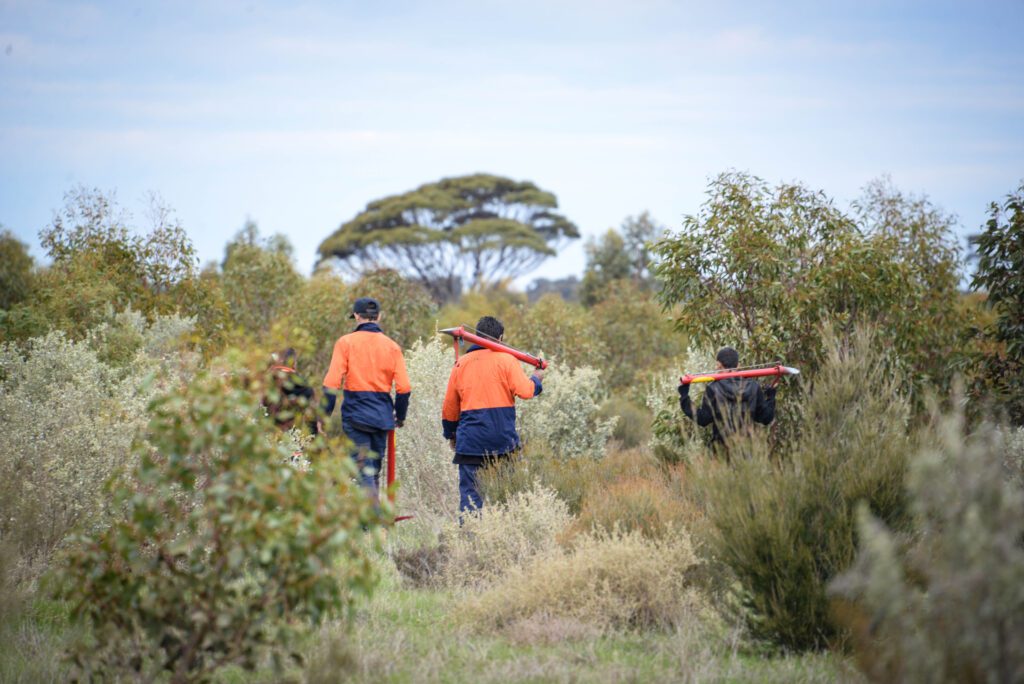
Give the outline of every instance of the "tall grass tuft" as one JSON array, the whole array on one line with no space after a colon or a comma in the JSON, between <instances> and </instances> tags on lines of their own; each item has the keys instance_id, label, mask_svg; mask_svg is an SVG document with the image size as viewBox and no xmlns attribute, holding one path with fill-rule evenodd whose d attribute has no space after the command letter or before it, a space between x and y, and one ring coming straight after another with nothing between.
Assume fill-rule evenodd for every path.
<instances>
[{"instance_id":1,"label":"tall grass tuft","mask_svg":"<svg viewBox=\"0 0 1024 684\"><path fill-rule=\"evenodd\" d=\"M859 511L860 546L856 564L832 584L831 591L840 600L837 611L852 632L859 667L871 680L883 682L917 681L940 682L1024 682L1024 488L1006 475L1001 463L1006 446L1004 434L987 424L966 435L962 414L941 419L937 444L925 448L912 463L908 480L915 528L910 543L889 529L864 506Z\"/></svg>"},{"instance_id":2,"label":"tall grass tuft","mask_svg":"<svg viewBox=\"0 0 1024 684\"><path fill-rule=\"evenodd\" d=\"M908 402L898 393L898 380L887 372L886 358L874 348L872 334L860 331L842 343L827 331L829 352L800 406L801 433L781 460L773 455L763 432L731 445L731 465L705 458L694 465L691 482L707 513L710 549L715 558L727 565L736 576L751 615L750 626L754 635L789 649L822 648L842 635L830 619L825 587L829 580L850 566L855 554L855 507L862 500L876 516L897 528L904 527L908 516L903 485L907 456L914 448L908 433Z\"/></svg>"}]
</instances>

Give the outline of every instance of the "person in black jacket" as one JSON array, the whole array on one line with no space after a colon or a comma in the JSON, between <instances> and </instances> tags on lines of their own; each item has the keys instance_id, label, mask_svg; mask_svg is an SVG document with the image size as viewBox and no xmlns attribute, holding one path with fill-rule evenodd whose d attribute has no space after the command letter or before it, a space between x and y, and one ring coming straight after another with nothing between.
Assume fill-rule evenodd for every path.
<instances>
[{"instance_id":1,"label":"person in black jacket","mask_svg":"<svg viewBox=\"0 0 1024 684\"><path fill-rule=\"evenodd\" d=\"M298 419L302 418L311 433L317 435L318 429L314 408L314 391L305 379L296 372L297 355L294 349L289 347L272 354L271 381L274 386L274 390L264 395L263 406L278 428L284 431L292 429Z\"/></svg>"},{"instance_id":2,"label":"person in black jacket","mask_svg":"<svg viewBox=\"0 0 1024 684\"><path fill-rule=\"evenodd\" d=\"M731 435L749 430L752 423L770 424L775 417L775 398L777 389L774 385L764 388L757 381L744 378L725 378L708 383L701 405L695 415L689 395L689 384L680 384L679 389L681 410L688 417L695 420L700 427L711 425L713 432L713 443L717 446L725 446L727 438ZM718 369L724 370L738 367L739 353L731 347L723 347L716 356Z\"/></svg>"}]
</instances>

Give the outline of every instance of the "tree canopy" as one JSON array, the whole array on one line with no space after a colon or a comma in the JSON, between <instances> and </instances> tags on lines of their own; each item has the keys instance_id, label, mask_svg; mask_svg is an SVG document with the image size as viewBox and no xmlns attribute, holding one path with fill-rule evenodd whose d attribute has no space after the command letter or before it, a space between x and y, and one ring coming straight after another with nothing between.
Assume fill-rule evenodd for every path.
<instances>
[{"instance_id":1,"label":"tree canopy","mask_svg":"<svg viewBox=\"0 0 1024 684\"><path fill-rule=\"evenodd\" d=\"M652 259L649 245L665 232L646 211L635 217L626 217L619 230L611 228L598 240L591 238L586 245L587 264L580 288L580 300L589 307L603 300L611 283L620 280L630 280L638 289L647 290L651 284L650 268Z\"/></svg>"},{"instance_id":2,"label":"tree canopy","mask_svg":"<svg viewBox=\"0 0 1024 684\"><path fill-rule=\"evenodd\" d=\"M745 173L723 174L711 182L707 200L698 214L685 217L682 230L659 241L654 248L659 260L654 267L663 287L658 294L665 306L676 306L676 326L699 344L714 346L725 344L742 345L750 361L782 360L813 366L822 351L818 322L828 320L845 327L856 321L869 321L879 327L879 339L896 353L914 382L948 383L951 359L958 352L954 331L959 329L957 302L959 255L951 232L955 221L924 199L904 196L885 182L872 183L854 207L854 217L839 211L824 194L793 183L772 188L764 181Z\"/></svg>"},{"instance_id":3,"label":"tree canopy","mask_svg":"<svg viewBox=\"0 0 1024 684\"><path fill-rule=\"evenodd\" d=\"M1024 181L1016 191L1008 195L1002 204L994 202L990 205L989 216L982 233L974 238L978 253L978 267L972 283L975 288L982 289L987 293L987 303L995 315L995 320L980 332L985 352L980 360L981 382L975 389L979 397L987 397L1004 401L1011 418L1018 425L1024 425L1024 276Z\"/></svg>"},{"instance_id":4,"label":"tree canopy","mask_svg":"<svg viewBox=\"0 0 1024 684\"><path fill-rule=\"evenodd\" d=\"M485 173L445 179L424 185L412 191L374 201L322 242L318 249L320 260L335 259L342 268L354 274L381 268L393 268L423 284L437 300L446 301L456 298L464 285L483 287L529 272L567 241L580 236L577 227L557 211L556 196L531 184Z\"/></svg>"}]
</instances>

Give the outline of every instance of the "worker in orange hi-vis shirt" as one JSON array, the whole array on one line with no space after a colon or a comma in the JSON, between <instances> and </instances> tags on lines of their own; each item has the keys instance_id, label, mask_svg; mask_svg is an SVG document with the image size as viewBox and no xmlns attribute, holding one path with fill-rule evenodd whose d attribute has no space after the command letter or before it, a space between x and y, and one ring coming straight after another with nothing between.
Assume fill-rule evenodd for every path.
<instances>
[{"instance_id":1,"label":"worker in orange hi-vis shirt","mask_svg":"<svg viewBox=\"0 0 1024 684\"><path fill-rule=\"evenodd\" d=\"M411 387L400 346L384 334L379 324L381 310L378 302L370 298L358 298L349 317L356 320L356 330L339 338L334 347L329 369L324 379L324 410L329 417L333 411L338 390L343 390L341 413L343 430L357 447L353 456L360 468L362 484L378 495L381 459L386 450L388 432L402 426L408 410ZM392 387L397 391L393 401L391 395Z\"/></svg>"},{"instance_id":2,"label":"worker in orange hi-vis shirt","mask_svg":"<svg viewBox=\"0 0 1024 684\"><path fill-rule=\"evenodd\" d=\"M510 354L473 345L458 360L451 373L443 405L442 418L443 433L455 454L453 461L459 467L460 511L482 509L483 501L478 489L478 472L482 466L514 454L522 445L516 429L515 398L530 399L542 393L543 370L537 369L530 378L526 376L518 360ZM485 316L476 324L477 333L500 341L504 332L503 324L495 317Z\"/></svg>"}]
</instances>

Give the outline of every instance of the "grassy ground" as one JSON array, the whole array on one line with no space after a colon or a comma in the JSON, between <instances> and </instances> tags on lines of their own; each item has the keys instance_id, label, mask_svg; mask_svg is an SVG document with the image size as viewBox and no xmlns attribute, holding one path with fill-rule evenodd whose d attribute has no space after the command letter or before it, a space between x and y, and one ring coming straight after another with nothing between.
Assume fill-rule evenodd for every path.
<instances>
[{"instance_id":1,"label":"grassy ground","mask_svg":"<svg viewBox=\"0 0 1024 684\"><path fill-rule=\"evenodd\" d=\"M585 626L556 620L527 622L502 633L478 634L452 620L451 607L459 598L448 591L405 589L395 577L388 577L372 603L360 611L351 633L337 628L325 630L307 672L313 682L351 681L360 682L660 682L829 682L852 677L842 661L828 654L769 658L741 654L727 637L709 638L697 625L670 633L596 633ZM347 668L349 681L337 675Z\"/></svg>"},{"instance_id":2,"label":"grassy ground","mask_svg":"<svg viewBox=\"0 0 1024 684\"><path fill-rule=\"evenodd\" d=\"M268 670L254 674L231 669L218 674L219 682L449 682L826 682L855 679L844 662L830 654L766 657L743 652L726 636L710 636L696 625L668 633L602 633L562 620L535 620L498 633L478 633L454 620L452 609L460 597L450 591L406 588L390 566L372 600L359 606L353 625L347 629L338 624L326 626L307 640L307 667L280 675ZM59 659L62 641L70 634L64 606L38 600L26 606L20 617L0 628L0 683L38 683L67 681L68 672Z\"/></svg>"}]
</instances>

